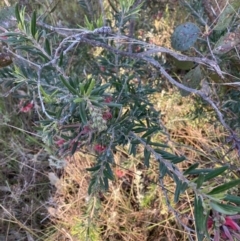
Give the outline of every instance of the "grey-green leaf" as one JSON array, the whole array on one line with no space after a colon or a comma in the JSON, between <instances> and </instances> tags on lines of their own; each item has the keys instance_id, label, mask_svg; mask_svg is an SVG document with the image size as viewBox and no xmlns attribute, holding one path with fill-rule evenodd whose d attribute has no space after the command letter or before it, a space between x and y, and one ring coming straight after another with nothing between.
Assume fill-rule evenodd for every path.
<instances>
[{"instance_id":1,"label":"grey-green leaf","mask_svg":"<svg viewBox=\"0 0 240 241\"><path fill-rule=\"evenodd\" d=\"M37 33L36 26L36 12L34 11L32 15L31 22L31 33L33 37L34 39L36 34Z\"/></svg>"},{"instance_id":2,"label":"grey-green leaf","mask_svg":"<svg viewBox=\"0 0 240 241\"><path fill-rule=\"evenodd\" d=\"M199 165L199 163L194 163L196 164L192 164L188 169L183 172L184 175L186 175L190 173L191 171L196 169Z\"/></svg>"},{"instance_id":3,"label":"grey-green leaf","mask_svg":"<svg viewBox=\"0 0 240 241\"><path fill-rule=\"evenodd\" d=\"M199 189L202 185L204 182L205 178L204 174L200 174L198 178L196 179L198 180L195 180L196 185L197 183L197 188Z\"/></svg>"},{"instance_id":4,"label":"grey-green leaf","mask_svg":"<svg viewBox=\"0 0 240 241\"><path fill-rule=\"evenodd\" d=\"M83 101L79 103L79 112L82 123L85 125L87 124L87 118L86 107L86 103L87 102Z\"/></svg>"},{"instance_id":5,"label":"grey-green leaf","mask_svg":"<svg viewBox=\"0 0 240 241\"><path fill-rule=\"evenodd\" d=\"M205 176L205 180L203 181L207 181L220 175L228 169L228 168L227 164L226 166L221 167L213 170L207 174Z\"/></svg>"},{"instance_id":6,"label":"grey-green leaf","mask_svg":"<svg viewBox=\"0 0 240 241\"><path fill-rule=\"evenodd\" d=\"M207 194L212 195L224 192L229 190L235 186L240 184L240 179L236 179L238 180L234 180L219 186L215 188Z\"/></svg>"},{"instance_id":7,"label":"grey-green leaf","mask_svg":"<svg viewBox=\"0 0 240 241\"><path fill-rule=\"evenodd\" d=\"M222 204L214 202L210 202L210 206L213 207L211 208L218 212L226 215L234 215L240 212L240 207L232 206L224 204Z\"/></svg>"},{"instance_id":8,"label":"grey-green leaf","mask_svg":"<svg viewBox=\"0 0 240 241\"><path fill-rule=\"evenodd\" d=\"M144 151L144 164L148 169L149 167L149 162L151 154L152 153L145 148Z\"/></svg>"},{"instance_id":9,"label":"grey-green leaf","mask_svg":"<svg viewBox=\"0 0 240 241\"><path fill-rule=\"evenodd\" d=\"M239 196L231 195L226 195L224 199L222 200L234 203L240 205L240 197Z\"/></svg>"},{"instance_id":10,"label":"grey-green leaf","mask_svg":"<svg viewBox=\"0 0 240 241\"><path fill-rule=\"evenodd\" d=\"M202 201L201 197L195 196L194 203L194 215L196 228L198 240L199 241L205 240L204 239L206 231L206 221L207 215L203 213L205 213L205 212Z\"/></svg>"}]
</instances>

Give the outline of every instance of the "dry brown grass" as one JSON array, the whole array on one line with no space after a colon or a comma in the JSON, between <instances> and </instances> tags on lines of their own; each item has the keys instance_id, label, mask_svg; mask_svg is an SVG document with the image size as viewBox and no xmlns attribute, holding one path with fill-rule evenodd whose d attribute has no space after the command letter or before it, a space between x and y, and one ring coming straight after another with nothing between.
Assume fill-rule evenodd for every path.
<instances>
[{"instance_id":1,"label":"dry brown grass","mask_svg":"<svg viewBox=\"0 0 240 241\"><path fill-rule=\"evenodd\" d=\"M91 240L109 240L113 241L121 240L125 241L146 240L185 240L184 235L184 231L179 228L174 219L173 215L169 213L162 193L157 183L158 177L157 171L158 167L156 164L152 164L151 169L145 170L139 160L133 160L129 157L121 158L120 166L128 166L129 170L122 169L126 174L122 177L116 179L111 185L110 190L106 193L99 193L100 201L88 196L87 190L90 177L84 169L91 165L91 157L77 153L73 157L69 159L63 175L59 180L58 184L56 184L57 190L56 194L51 201L52 205L48 209L52 219L58 227L58 232L54 234L54 239L61 240L71 237L71 240L85 240L86 230L89 229ZM186 203L178 206L182 213L189 211ZM54 240L52 236L47 240Z\"/></svg>"},{"instance_id":2,"label":"dry brown grass","mask_svg":"<svg viewBox=\"0 0 240 241\"><path fill-rule=\"evenodd\" d=\"M48 214L44 204L47 200L49 195L49 182L45 172L47 168L48 164L46 153L42 150L36 151L23 144L19 137L23 137L22 133L17 133L9 128L12 132L11 139L7 139L1 140L0 146L2 147L0 155L0 207L1 211L0 218L0 240L6 241L19 240L23 240L27 237L35 240L41 240L41 237L44 237L43 229L46 223L47 222L43 221ZM7 142L9 146L4 146ZM4 128L0 127L2 131Z\"/></svg>"}]
</instances>

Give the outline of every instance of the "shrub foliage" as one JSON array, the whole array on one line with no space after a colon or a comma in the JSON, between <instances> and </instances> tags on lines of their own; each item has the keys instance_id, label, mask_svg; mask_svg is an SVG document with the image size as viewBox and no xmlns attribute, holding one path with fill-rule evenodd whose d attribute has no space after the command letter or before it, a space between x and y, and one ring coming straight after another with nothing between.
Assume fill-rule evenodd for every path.
<instances>
[{"instance_id":1,"label":"shrub foliage","mask_svg":"<svg viewBox=\"0 0 240 241\"><path fill-rule=\"evenodd\" d=\"M1 35L0 74L4 87L22 103L21 112L33 112L34 127L47 147L51 147L51 154L62 156L72 155L77 151L87 152L96 156L95 161L86 171L91 172L92 177L89 186L89 196L96 196L102 191L108 190L110 184L115 178L112 168L115 164L114 156L119 147L127 148L130 155L135 155L141 150L144 164L148 168L155 160L159 165L159 184L168 198L164 183L166 177L171 178L175 184L174 202L178 202L181 196L186 190L190 190L194 196L194 213L196 233L199 241L209 236L206 228L214 227L216 238L221 230L226 237L237 237L237 230L227 225L222 230L216 225L219 215L231 217L240 211L240 198L230 194L230 189L240 184L240 179L235 179L218 185L214 180L218 180L219 176L231 171L231 165L227 163L212 169L201 168L193 159L190 166L183 171L178 164L186 162L186 157L173 152L166 142L154 141L154 137L159 133L168 136L161 120L161 112L155 108L152 96L162 91L168 90L169 83L175 90L179 89L184 96L192 95L202 103L198 106L207 105L215 113L217 125L221 125L228 137L221 143L239 152L240 142L238 130L239 122L239 53L240 35L238 27L239 23L239 1L222 1L226 4L214 6L208 0L199 5L199 1L180 1L179 7L190 13L188 22L184 22L174 30L172 37L172 47L159 46L151 42L146 33L150 32L148 23L143 21L146 15L154 11L153 1L116 0L95 2L91 1L79 1L75 4L81 15L78 25L73 21L63 21L58 5L52 5L44 12L39 6L39 12L16 5L14 14L13 7L1 11L8 11L7 19L2 18ZM182 224L192 240L191 229ZM156 21L161 19L158 11L153 14ZM71 13L76 14L72 8ZM209 221L214 220L210 226ZM215 13L210 12L215 8Z\"/></svg>"}]
</instances>

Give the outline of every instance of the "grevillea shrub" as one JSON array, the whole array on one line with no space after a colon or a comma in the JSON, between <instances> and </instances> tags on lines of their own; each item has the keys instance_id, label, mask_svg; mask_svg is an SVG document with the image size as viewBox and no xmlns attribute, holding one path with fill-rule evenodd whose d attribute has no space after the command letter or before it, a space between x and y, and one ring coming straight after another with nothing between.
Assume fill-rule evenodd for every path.
<instances>
[{"instance_id":1,"label":"grevillea shrub","mask_svg":"<svg viewBox=\"0 0 240 241\"><path fill-rule=\"evenodd\" d=\"M159 163L159 183L165 195L169 210L173 211L164 182L167 176L175 182L174 202L179 202L181 194L190 189L194 197L195 231L199 240L209 237L207 229L217 228L223 236L229 237L237 237L239 229L234 223L230 215L236 215L240 210L238 206L240 198L229 194L229 190L239 184L240 180L236 179L218 184L214 181L224 173L232 171L227 163L215 168L199 168L199 163L190 160L192 164L183 171L177 164L186 162L186 156L174 153L166 142L154 141L153 137L160 132L168 138L165 128L161 120L161 112L155 108L151 97L164 88L166 82L188 93L192 93L202 100L201 105L207 105L215 111L215 117L227 133L228 141L227 145L232 144L232 149L239 150L240 142L234 124L229 121L229 112L223 113L223 108L211 94L211 87L207 79L211 77L224 78L225 72L220 68L227 67L213 54L227 48L225 33L216 32L209 38L210 33L200 33L202 27L195 23L186 22L177 27L172 37L172 43L176 50L190 52L178 53L171 49L156 45L147 38L138 38L134 26L143 24L141 18L151 4L147 1L120 0L114 2L110 1L105 9L100 0L96 11L84 1L79 1L82 15L81 24L72 27L53 20L49 11L42 13L35 11L30 13L16 5L15 10L15 18L11 19L11 25L1 28L2 54L0 74L6 88L19 99L19 111L26 114L32 111L34 125L44 144L52 149L52 154L60 156L71 155L78 151L88 152L95 156L95 161L86 171L90 172L89 193L90 197L97 196L100 192L108 190L110 182L125 175L124 171L118 170L115 174L112 169L115 162L114 157L120 147L127 148L129 155L136 155L141 149L143 164L148 168L151 162ZM175 69L164 60L163 54L170 56L179 62L192 62L190 69L183 68L188 73L175 79ZM216 222L210 214L212 210L219 215L224 214L225 221L217 227ZM217 34L225 36L225 41L217 44L214 52L207 47L214 43ZM223 102L229 110L235 110L236 117L240 114L234 101ZM187 225L182 223L191 240L193 232ZM230 46L237 47L237 43L228 39ZM189 7L189 2L182 1ZM174 212L178 221L178 215ZM219 232L214 233L219 236Z\"/></svg>"}]
</instances>

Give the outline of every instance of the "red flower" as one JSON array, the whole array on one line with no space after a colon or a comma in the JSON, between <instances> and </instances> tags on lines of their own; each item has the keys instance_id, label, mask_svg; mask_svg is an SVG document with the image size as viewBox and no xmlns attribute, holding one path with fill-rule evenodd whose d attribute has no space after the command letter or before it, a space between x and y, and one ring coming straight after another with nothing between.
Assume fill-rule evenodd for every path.
<instances>
[{"instance_id":1,"label":"red flower","mask_svg":"<svg viewBox=\"0 0 240 241\"><path fill-rule=\"evenodd\" d=\"M63 139L59 139L59 140L55 142L58 147L61 147L65 142L65 140Z\"/></svg>"},{"instance_id":2,"label":"red flower","mask_svg":"<svg viewBox=\"0 0 240 241\"><path fill-rule=\"evenodd\" d=\"M226 218L225 216L225 221L224 225L227 226L233 230L238 231L236 230L240 231L240 228L237 223L233 221L231 217L227 216Z\"/></svg>"},{"instance_id":3,"label":"red flower","mask_svg":"<svg viewBox=\"0 0 240 241\"><path fill-rule=\"evenodd\" d=\"M119 178L121 178L125 176L125 172L119 169L117 169L116 172L116 176Z\"/></svg>"},{"instance_id":4,"label":"red flower","mask_svg":"<svg viewBox=\"0 0 240 241\"><path fill-rule=\"evenodd\" d=\"M0 39L3 40L7 40L9 38L6 36L1 36Z\"/></svg>"},{"instance_id":5,"label":"red flower","mask_svg":"<svg viewBox=\"0 0 240 241\"><path fill-rule=\"evenodd\" d=\"M97 153L101 153L107 148L105 146L98 144L97 143L94 147L94 149Z\"/></svg>"},{"instance_id":6,"label":"red flower","mask_svg":"<svg viewBox=\"0 0 240 241\"><path fill-rule=\"evenodd\" d=\"M104 102L106 103L110 103L112 101L112 97L111 96L107 96L106 98L105 96Z\"/></svg>"},{"instance_id":7,"label":"red flower","mask_svg":"<svg viewBox=\"0 0 240 241\"><path fill-rule=\"evenodd\" d=\"M107 111L102 114L104 115L102 115L104 120L108 120L112 119L112 115L111 112Z\"/></svg>"},{"instance_id":8,"label":"red flower","mask_svg":"<svg viewBox=\"0 0 240 241\"><path fill-rule=\"evenodd\" d=\"M141 47L140 46L136 46L134 49L134 53L135 51L136 53L141 51Z\"/></svg>"},{"instance_id":9,"label":"red flower","mask_svg":"<svg viewBox=\"0 0 240 241\"><path fill-rule=\"evenodd\" d=\"M213 226L213 222L214 223L212 218L210 216L207 221L207 228L209 229Z\"/></svg>"},{"instance_id":10,"label":"red flower","mask_svg":"<svg viewBox=\"0 0 240 241\"><path fill-rule=\"evenodd\" d=\"M22 112L26 113L30 111L32 108L33 110L34 105L32 101L30 103L25 106L24 106L20 108L20 112Z\"/></svg>"},{"instance_id":11,"label":"red flower","mask_svg":"<svg viewBox=\"0 0 240 241\"><path fill-rule=\"evenodd\" d=\"M217 213L216 214L216 215L212 217L209 217L207 221L207 228L209 229L213 227L214 227L214 240L216 241L220 241L220 237L225 240L228 240L233 241L235 236L235 238L239 238L240 236L239 231L240 233L240 228L238 224L233 220L236 219L240 219L240 215L230 216L223 217ZM215 226L214 224L215 220L217 225ZM219 223L222 224L219 228Z\"/></svg>"},{"instance_id":12,"label":"red flower","mask_svg":"<svg viewBox=\"0 0 240 241\"><path fill-rule=\"evenodd\" d=\"M103 72L105 72L105 67L101 66L100 65L100 70Z\"/></svg>"}]
</instances>

